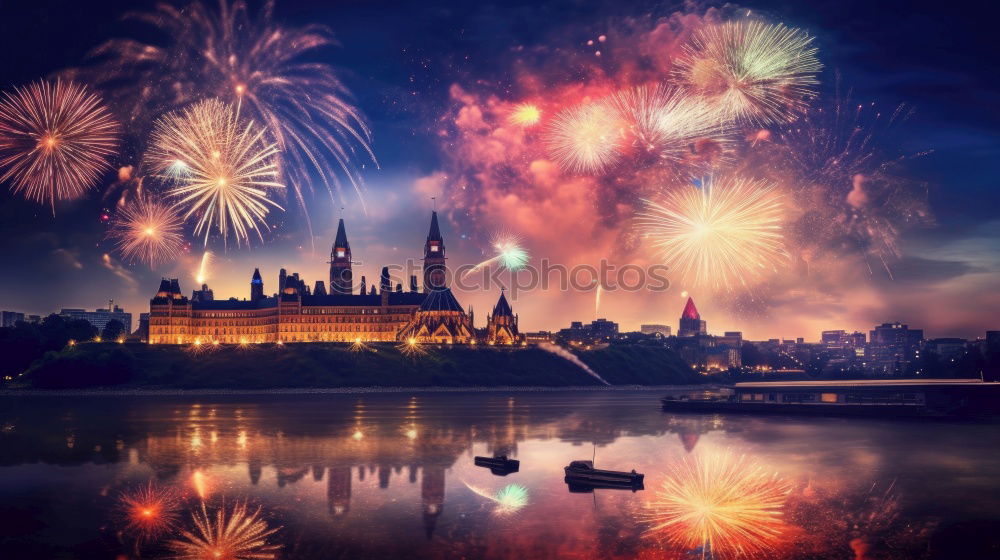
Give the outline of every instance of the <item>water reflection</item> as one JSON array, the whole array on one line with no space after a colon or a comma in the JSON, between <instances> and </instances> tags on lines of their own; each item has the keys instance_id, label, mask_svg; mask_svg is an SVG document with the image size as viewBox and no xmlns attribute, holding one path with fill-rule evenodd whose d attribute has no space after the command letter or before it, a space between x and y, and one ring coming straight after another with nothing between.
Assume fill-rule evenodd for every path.
<instances>
[{"instance_id":1,"label":"water reflection","mask_svg":"<svg viewBox=\"0 0 1000 560\"><path fill-rule=\"evenodd\" d=\"M561 557L596 558L664 557L669 558L960 558L996 543L1000 527L1000 462L995 425L701 415L679 416L659 412L656 393L531 393L199 398L194 402L178 398L2 399L0 407L0 548L16 557L106 558L123 555L198 557L247 550L260 558ZM562 470L571 460L590 459L595 446L600 468L646 473L646 490L634 493L599 490L592 494L568 493ZM502 478L474 465L473 456L497 454L521 460L520 470Z\"/></svg>"}]
</instances>

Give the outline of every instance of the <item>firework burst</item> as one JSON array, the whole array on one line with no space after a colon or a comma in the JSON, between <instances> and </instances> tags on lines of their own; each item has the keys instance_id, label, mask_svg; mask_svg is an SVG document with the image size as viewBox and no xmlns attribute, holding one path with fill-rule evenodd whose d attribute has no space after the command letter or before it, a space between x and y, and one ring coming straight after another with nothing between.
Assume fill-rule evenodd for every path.
<instances>
[{"instance_id":1,"label":"firework burst","mask_svg":"<svg viewBox=\"0 0 1000 560\"><path fill-rule=\"evenodd\" d=\"M140 541L153 540L172 531L179 520L179 514L180 504L177 496L172 490L156 487L151 483L131 491L123 492L119 497L119 507L118 511L122 520L125 532L135 536Z\"/></svg>"},{"instance_id":2,"label":"firework burst","mask_svg":"<svg viewBox=\"0 0 1000 560\"><path fill-rule=\"evenodd\" d=\"M240 560L262 560L276 558L280 547L269 540L277 532L277 528L270 528L267 523L261 516L261 508L251 511L245 503L238 503L227 509L224 505L211 514L204 504L192 513L194 531L180 530L180 539L173 540L168 545L177 560L202 560L217 559Z\"/></svg>"},{"instance_id":3,"label":"firework burst","mask_svg":"<svg viewBox=\"0 0 1000 560\"><path fill-rule=\"evenodd\" d=\"M256 127L253 122L239 119L233 108L217 100L207 100L182 111L169 114L158 122L154 130L151 147L146 155L149 167L170 186L167 192L184 210L184 220L196 215L195 235L203 235L206 246L213 227L221 234L225 243L231 232L239 243L249 241L249 233L254 230L262 241L261 228L268 228L265 219L271 207L282 208L267 197L271 191L284 189L284 185L278 182L277 145L269 142L264 128Z\"/></svg>"},{"instance_id":4,"label":"firework burst","mask_svg":"<svg viewBox=\"0 0 1000 560\"><path fill-rule=\"evenodd\" d=\"M769 473L746 457L725 453L710 457L686 458L679 462L667 473L661 489L642 515L648 526L645 534L668 544L690 550L699 548L709 553L711 558L735 558L772 557L786 526L783 520L783 510L791 487L773 473Z\"/></svg>"},{"instance_id":5,"label":"firework burst","mask_svg":"<svg viewBox=\"0 0 1000 560\"><path fill-rule=\"evenodd\" d=\"M664 193L658 201L644 200L645 209L637 215L636 224L643 235L660 255L667 266L674 269L685 284L732 290L737 286L749 287L767 273L775 271L786 261L782 224L784 213L781 198L770 183L735 177L709 181L701 188L686 187Z\"/></svg>"},{"instance_id":6,"label":"firework burst","mask_svg":"<svg viewBox=\"0 0 1000 560\"><path fill-rule=\"evenodd\" d=\"M466 487L478 495L494 502L497 506L494 512L499 515L503 515L515 513L529 504L529 493L526 487L516 484L510 484L502 488L495 493L491 493L481 488L465 483Z\"/></svg>"},{"instance_id":7,"label":"firework burst","mask_svg":"<svg viewBox=\"0 0 1000 560\"><path fill-rule=\"evenodd\" d=\"M716 164L728 154L731 140L728 136L731 126L719 119L717 109L698 96L694 96L677 89L660 86L644 86L618 91L609 100L610 105L617 113L621 122L628 124L633 146L639 153L653 156L659 163L666 164L679 175L690 175L697 172L693 168Z\"/></svg>"},{"instance_id":8,"label":"firework burst","mask_svg":"<svg viewBox=\"0 0 1000 560\"><path fill-rule=\"evenodd\" d=\"M536 105L528 103L521 103L512 110L508 118L509 122L515 125L526 128L533 126L539 123L541 119L541 111Z\"/></svg>"},{"instance_id":9,"label":"firework burst","mask_svg":"<svg viewBox=\"0 0 1000 560\"><path fill-rule=\"evenodd\" d=\"M827 251L841 252L842 248L854 249L864 255L866 261L876 260L891 277L890 263L899 256L897 241L901 231L909 226L931 224L933 220L927 201L927 184L906 178L901 170L903 162L926 154L887 154L882 148L886 138L913 113L903 104L883 113L873 104L852 105L849 93L843 100L838 96L831 105L811 108L802 119L778 132L778 155L798 188L794 194L802 207L807 209L791 228L801 252L812 256Z\"/></svg>"},{"instance_id":10,"label":"firework burst","mask_svg":"<svg viewBox=\"0 0 1000 560\"><path fill-rule=\"evenodd\" d=\"M822 66L817 59L812 37L798 29L752 21L726 23L705 28L696 33L677 62L678 80L694 93L705 97L717 106L721 118L751 124L765 124L787 122L806 109L809 99L815 95L814 87L818 82L816 76Z\"/></svg>"},{"instance_id":11,"label":"firework burst","mask_svg":"<svg viewBox=\"0 0 1000 560\"><path fill-rule=\"evenodd\" d=\"M554 117L546 135L546 142L550 155L564 170L575 173L598 173L607 169L621 158L621 150L624 145L624 137L620 120L616 111L605 101L598 101L563 110Z\"/></svg>"},{"instance_id":12,"label":"firework burst","mask_svg":"<svg viewBox=\"0 0 1000 560\"><path fill-rule=\"evenodd\" d=\"M359 110L349 100L349 93L331 66L314 60L316 51L337 45L330 28L319 25L289 28L273 21L274 0L265 1L257 17L251 17L245 1L219 0L217 10L195 0L181 9L167 2L158 3L154 11L127 13L125 20L155 26L168 40L160 45L127 38L111 39L90 53L99 64L72 71L108 88L129 111L130 121L145 129L142 122L152 107L161 112L185 106L200 99L219 98L239 108L240 113L267 127L274 137L281 154L278 171L289 188L286 194L299 206L308 224L307 202L318 192L311 185L322 185L332 202L335 194L343 201L345 186L355 191L364 205L362 167L375 159L371 147L371 134Z\"/></svg>"},{"instance_id":13,"label":"firework burst","mask_svg":"<svg viewBox=\"0 0 1000 560\"><path fill-rule=\"evenodd\" d=\"M58 80L54 82L40 81L4 94L0 107L0 181L9 182L14 192L36 202L50 205L54 211L56 201L77 199L96 184L104 172L110 168L108 160L114 155L118 142L118 126L98 96L80 84Z\"/></svg>"},{"instance_id":14,"label":"firework burst","mask_svg":"<svg viewBox=\"0 0 1000 560\"><path fill-rule=\"evenodd\" d=\"M183 221L172 207L148 195L135 198L120 208L114 218L107 237L114 240L124 260L131 262L142 261L152 267L159 263L169 261L177 256L184 246Z\"/></svg>"},{"instance_id":15,"label":"firework burst","mask_svg":"<svg viewBox=\"0 0 1000 560\"><path fill-rule=\"evenodd\" d=\"M522 245L520 236L501 231L494 234L491 240L491 246L495 255L477 264L463 273L463 278L493 264L498 264L503 268L513 271L519 270L526 266L530 258L530 253Z\"/></svg>"}]
</instances>

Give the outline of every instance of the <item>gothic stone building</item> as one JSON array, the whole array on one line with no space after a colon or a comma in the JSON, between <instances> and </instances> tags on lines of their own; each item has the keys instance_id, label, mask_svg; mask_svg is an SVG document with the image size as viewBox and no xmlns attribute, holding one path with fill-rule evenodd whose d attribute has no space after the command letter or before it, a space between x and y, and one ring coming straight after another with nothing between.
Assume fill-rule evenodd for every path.
<instances>
[{"instance_id":1,"label":"gothic stone building","mask_svg":"<svg viewBox=\"0 0 1000 560\"><path fill-rule=\"evenodd\" d=\"M251 282L249 299L215 300L211 291L204 285L189 298L183 295L177 279L163 279L155 296L151 299L148 342L152 344L169 344L337 342L389 342L414 340L419 343L474 344L479 337L492 344L513 344L523 340L517 332L517 322L503 293L484 331L477 331L473 325L473 315L466 313L447 285L444 240L434 211L424 249L423 290L418 292L415 276L411 278L408 292L399 283L393 288L387 267L383 268L378 292L373 282L368 288L365 276L361 277L359 293L355 293L350 246L347 239L344 221L340 220L331 252L329 290L323 281L317 281L312 291L297 273L289 275L283 268L279 274L277 293L266 297L260 271L255 269Z\"/></svg>"}]
</instances>

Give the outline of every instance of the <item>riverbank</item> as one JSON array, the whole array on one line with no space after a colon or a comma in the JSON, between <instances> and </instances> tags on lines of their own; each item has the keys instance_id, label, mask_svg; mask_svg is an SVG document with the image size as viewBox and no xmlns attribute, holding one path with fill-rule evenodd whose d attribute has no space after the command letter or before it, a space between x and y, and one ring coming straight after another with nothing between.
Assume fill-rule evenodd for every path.
<instances>
[{"instance_id":1,"label":"riverbank","mask_svg":"<svg viewBox=\"0 0 1000 560\"><path fill-rule=\"evenodd\" d=\"M602 388L602 379L616 387L695 385L706 383L705 377L691 370L671 349L652 346L624 345L577 352L562 349L558 354L541 348L471 347L423 345L416 349L398 348L392 344L356 346L325 343L270 345L185 347L89 343L46 354L8 386L8 392L73 390L130 391L279 391L283 390L361 392L415 390L476 390Z\"/></svg>"},{"instance_id":2,"label":"riverbank","mask_svg":"<svg viewBox=\"0 0 1000 560\"><path fill-rule=\"evenodd\" d=\"M382 387L378 386L327 388L283 388L252 390L230 389L172 389L138 388L125 389L113 387L65 390L19 389L0 390L0 397L119 397L164 396L169 397L202 396L330 395L371 394L448 393L546 393L569 392L644 392L657 393L720 389L723 385L713 384L691 385L647 385L545 386L493 386L471 387Z\"/></svg>"}]
</instances>

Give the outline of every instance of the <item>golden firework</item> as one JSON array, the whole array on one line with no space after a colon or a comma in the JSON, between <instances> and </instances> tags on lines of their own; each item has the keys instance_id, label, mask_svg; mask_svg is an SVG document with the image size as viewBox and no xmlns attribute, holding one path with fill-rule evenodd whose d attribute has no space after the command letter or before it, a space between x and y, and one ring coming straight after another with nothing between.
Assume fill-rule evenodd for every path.
<instances>
[{"instance_id":1,"label":"golden firework","mask_svg":"<svg viewBox=\"0 0 1000 560\"><path fill-rule=\"evenodd\" d=\"M423 348L420 342L414 337L410 337L396 345L396 349L406 357L415 358L419 356L427 354L427 350Z\"/></svg>"},{"instance_id":2,"label":"golden firework","mask_svg":"<svg viewBox=\"0 0 1000 560\"><path fill-rule=\"evenodd\" d=\"M687 186L668 191L655 200L644 200L645 209L637 215L636 224L643 236L671 269L688 285L734 290L737 286L750 287L768 273L776 271L787 261L782 228L784 209L781 197L770 182L728 176L724 179L707 181L701 188Z\"/></svg>"},{"instance_id":3,"label":"golden firework","mask_svg":"<svg viewBox=\"0 0 1000 560\"><path fill-rule=\"evenodd\" d=\"M261 509L249 510L246 503L237 503L229 509L222 505L211 515L203 502L200 507L192 513L194 531L180 530L180 539L173 540L168 543L175 559L182 560L263 560L276 558L281 547L271 542L271 538L277 532L277 528L270 528L267 523L261 516Z\"/></svg>"},{"instance_id":4,"label":"golden firework","mask_svg":"<svg viewBox=\"0 0 1000 560\"><path fill-rule=\"evenodd\" d=\"M535 125L539 123L541 119L541 111L536 105L528 103L522 103L513 108L509 116L509 121L515 125L527 128Z\"/></svg>"},{"instance_id":5,"label":"golden firework","mask_svg":"<svg viewBox=\"0 0 1000 560\"><path fill-rule=\"evenodd\" d=\"M774 473L769 472L745 456L722 453L706 457L687 458L675 464L668 472L655 500L647 504L641 518L649 525L644 535L660 540L665 544L690 550L701 549L706 558L761 558L772 557L786 526L783 520L783 509L791 487Z\"/></svg>"},{"instance_id":6,"label":"golden firework","mask_svg":"<svg viewBox=\"0 0 1000 560\"><path fill-rule=\"evenodd\" d=\"M623 128L617 113L606 101L599 101L563 110L553 119L546 136L546 143L551 157L566 171L577 173L595 173L604 171L619 160L624 142Z\"/></svg>"},{"instance_id":7,"label":"golden firework","mask_svg":"<svg viewBox=\"0 0 1000 560\"><path fill-rule=\"evenodd\" d=\"M709 26L696 33L677 62L679 81L695 93L704 96L717 105L722 117L752 124L765 124L790 121L806 108L808 100L815 95L814 87L818 82L816 75L822 67L816 56L817 50L813 45L813 38L799 29L753 21L741 21Z\"/></svg>"},{"instance_id":8,"label":"golden firework","mask_svg":"<svg viewBox=\"0 0 1000 560\"><path fill-rule=\"evenodd\" d=\"M120 208L114 218L108 237L114 240L123 258L130 262L141 261L147 263L150 267L175 258L184 245L183 221L172 207L148 195L140 195Z\"/></svg>"},{"instance_id":9,"label":"golden firework","mask_svg":"<svg viewBox=\"0 0 1000 560\"><path fill-rule=\"evenodd\" d=\"M330 28L317 23L292 27L275 21L273 2L261 2L261 9L253 14L244 0L192 1L177 5L162 1L149 11L134 11L125 15L125 22L138 23L136 36L110 39L90 53L96 63L70 72L109 90L128 113L137 117L133 123L141 127L149 114L185 107L194 100L216 97L239 108L240 113L268 128L280 150L280 172L289 204L298 205L309 226L309 206L322 194L344 198L346 190L353 189L364 206L362 169L376 162L371 145L371 132L360 110L352 103L349 92L333 67L317 58L317 52L339 45ZM148 42L147 27L153 25L164 40Z\"/></svg>"},{"instance_id":10,"label":"golden firework","mask_svg":"<svg viewBox=\"0 0 1000 560\"><path fill-rule=\"evenodd\" d=\"M621 90L610 97L609 103L629 129L634 147L643 152L654 155L680 175L690 176L694 164L715 164L729 152L731 124L719 118L718 109L700 96L690 94L678 89L657 85Z\"/></svg>"},{"instance_id":11,"label":"golden firework","mask_svg":"<svg viewBox=\"0 0 1000 560\"><path fill-rule=\"evenodd\" d=\"M98 96L80 84L58 80L54 82L40 81L4 94L0 107L0 181L9 182L14 192L36 202L50 205L53 211L56 200L70 200L78 198L94 185L110 167L108 159L114 154L118 143L118 126Z\"/></svg>"},{"instance_id":12,"label":"golden firework","mask_svg":"<svg viewBox=\"0 0 1000 560\"><path fill-rule=\"evenodd\" d=\"M239 244L244 241L249 242L249 233L254 230L263 241L262 229L268 228L265 219L271 207L282 208L268 197L271 191L284 189L284 185L278 182L277 144L269 141L266 129L239 118L234 108L220 101L214 99L201 102L185 110L169 114L156 124L147 158L150 168L170 185L168 193L184 211L184 220L195 216L195 234L204 235L205 245L213 228L221 234L225 243L231 231Z\"/></svg>"}]
</instances>

